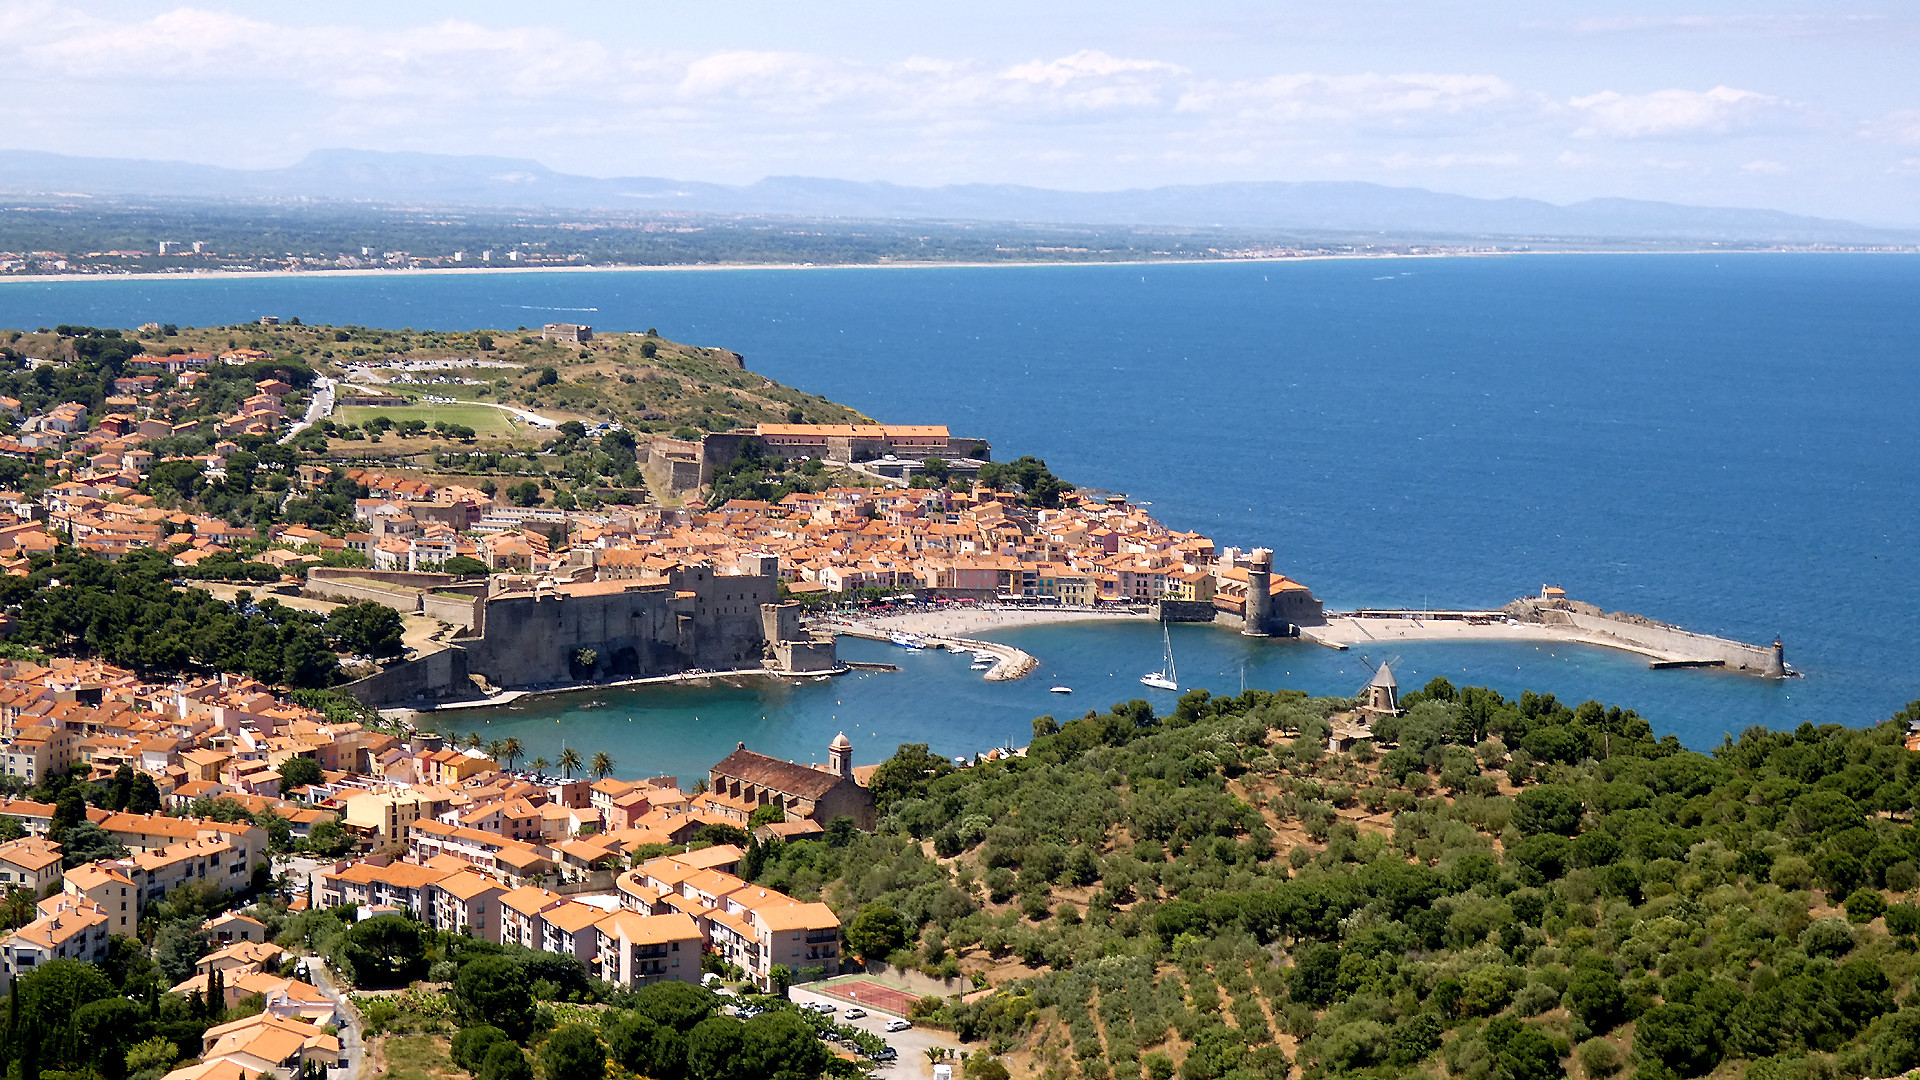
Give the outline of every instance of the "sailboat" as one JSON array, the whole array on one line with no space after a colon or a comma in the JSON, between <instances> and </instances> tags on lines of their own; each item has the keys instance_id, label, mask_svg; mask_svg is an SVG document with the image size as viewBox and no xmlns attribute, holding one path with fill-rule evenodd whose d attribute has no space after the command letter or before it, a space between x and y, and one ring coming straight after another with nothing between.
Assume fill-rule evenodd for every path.
<instances>
[{"instance_id":1,"label":"sailboat","mask_svg":"<svg viewBox=\"0 0 1920 1080\"><path fill-rule=\"evenodd\" d=\"M1142 676L1139 681L1146 686L1172 691L1178 691L1177 673L1171 648L1170 634L1163 624L1163 640L1165 646L1162 669Z\"/></svg>"}]
</instances>

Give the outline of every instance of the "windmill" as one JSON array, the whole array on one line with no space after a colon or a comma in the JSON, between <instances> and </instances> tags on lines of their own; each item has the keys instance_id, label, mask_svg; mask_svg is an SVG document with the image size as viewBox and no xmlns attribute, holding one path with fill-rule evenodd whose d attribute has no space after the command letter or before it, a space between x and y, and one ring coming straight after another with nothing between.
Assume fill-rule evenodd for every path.
<instances>
[{"instance_id":1,"label":"windmill","mask_svg":"<svg viewBox=\"0 0 1920 1080\"><path fill-rule=\"evenodd\" d=\"M1391 669L1402 661L1400 655L1396 654L1380 662L1367 682L1358 689L1353 696L1364 703L1360 706L1362 711L1379 715L1398 715L1401 711L1398 702L1398 685ZM1372 661L1363 654L1362 661L1372 666Z\"/></svg>"}]
</instances>

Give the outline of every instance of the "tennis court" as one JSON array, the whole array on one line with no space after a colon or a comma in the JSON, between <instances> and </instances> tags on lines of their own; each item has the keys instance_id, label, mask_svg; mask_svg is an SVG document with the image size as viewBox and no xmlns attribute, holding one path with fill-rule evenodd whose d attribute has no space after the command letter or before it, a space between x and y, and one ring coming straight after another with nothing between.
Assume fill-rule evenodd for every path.
<instances>
[{"instance_id":1,"label":"tennis court","mask_svg":"<svg viewBox=\"0 0 1920 1080\"><path fill-rule=\"evenodd\" d=\"M884 985L871 979L862 978L835 983L807 985L805 989L818 994L850 1001L861 1006L904 1017L908 1016L917 996L896 988Z\"/></svg>"}]
</instances>

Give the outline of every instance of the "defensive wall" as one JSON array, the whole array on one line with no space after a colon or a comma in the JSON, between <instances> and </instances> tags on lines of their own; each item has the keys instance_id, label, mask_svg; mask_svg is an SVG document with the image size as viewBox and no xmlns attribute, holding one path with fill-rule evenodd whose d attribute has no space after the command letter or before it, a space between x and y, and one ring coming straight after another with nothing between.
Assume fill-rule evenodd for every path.
<instances>
[{"instance_id":1,"label":"defensive wall","mask_svg":"<svg viewBox=\"0 0 1920 1080\"><path fill-rule=\"evenodd\" d=\"M707 565L683 566L662 577L607 580L493 577L484 583L441 586L441 593L418 592L416 586L449 576L388 572L360 583L323 579L323 587L337 595L376 600L398 608L415 603L429 616L470 616L470 629L444 649L388 668L344 688L358 699L377 705L426 705L475 697L474 674L501 688L572 686L612 679L651 678L695 671L767 670L797 674L840 670L831 636L817 637L800 627L798 604L777 602L778 566L773 556L747 556L739 569L759 572L717 573Z\"/></svg>"},{"instance_id":2,"label":"defensive wall","mask_svg":"<svg viewBox=\"0 0 1920 1080\"><path fill-rule=\"evenodd\" d=\"M366 704L376 707L406 706L420 708L431 708L446 702L468 700L481 696L469 676L468 655L464 649L455 647L442 649L414 660L391 664L378 673L341 686L339 690Z\"/></svg>"},{"instance_id":3,"label":"defensive wall","mask_svg":"<svg viewBox=\"0 0 1920 1080\"><path fill-rule=\"evenodd\" d=\"M1212 623L1220 613L1211 600L1198 601L1162 599L1152 602L1151 609L1154 619L1164 623Z\"/></svg>"},{"instance_id":4,"label":"defensive wall","mask_svg":"<svg viewBox=\"0 0 1920 1080\"><path fill-rule=\"evenodd\" d=\"M542 584L490 596L483 605L477 635L454 642L470 651L470 667L506 687L574 683L601 677L649 677L694 669L733 669L762 660L765 641L759 609L777 598L777 579L762 575L720 575L704 565L678 569L665 578Z\"/></svg>"},{"instance_id":5,"label":"defensive wall","mask_svg":"<svg viewBox=\"0 0 1920 1080\"><path fill-rule=\"evenodd\" d=\"M379 603L403 614L421 614L456 626L471 629L477 625L487 585L484 581L464 581L455 575L426 572L366 570L343 568L313 568L308 571L304 593L312 597L349 603L364 601Z\"/></svg>"}]
</instances>

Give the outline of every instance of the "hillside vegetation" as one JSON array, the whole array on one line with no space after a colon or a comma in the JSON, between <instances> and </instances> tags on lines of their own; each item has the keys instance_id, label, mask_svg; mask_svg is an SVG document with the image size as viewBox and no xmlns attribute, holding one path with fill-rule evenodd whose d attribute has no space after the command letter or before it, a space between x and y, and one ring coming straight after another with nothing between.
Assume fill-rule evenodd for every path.
<instances>
[{"instance_id":1,"label":"hillside vegetation","mask_svg":"<svg viewBox=\"0 0 1920 1080\"><path fill-rule=\"evenodd\" d=\"M1910 818L1919 757L1900 744L1920 705L1873 729L1751 730L1708 755L1687 751L1631 712L1528 694L1517 701L1436 680L1348 755L1326 752L1327 717L1348 703L1258 690L1227 699L1192 690L1163 718L1139 700L1060 724L1042 717L1027 757L955 770L920 747L906 747L873 778L885 812L878 834L846 844L794 843L751 852L748 868L767 885L826 898L842 911L851 951L993 986L987 995L922 1001L922 1019L1048 1078L1438 1076L1512 1080L1629 1075L1644 1080L1744 1074L1771 1080L1890 1076L1920 1065L1919 909L1912 904L1920 842Z\"/></svg>"},{"instance_id":2,"label":"hillside vegetation","mask_svg":"<svg viewBox=\"0 0 1920 1080\"><path fill-rule=\"evenodd\" d=\"M131 355L256 350L270 355L274 367L291 361L335 375L362 365L381 378L418 380L385 383L385 387L410 398L425 395L515 405L590 421L615 419L637 432L699 432L761 422L854 422L866 419L855 411L749 372L737 352L670 341L654 333L599 333L583 344L542 341L539 328L441 331L284 323L272 326L163 327L139 331L100 331L86 326L0 331L0 359L80 361L75 372L88 375L109 367L115 375ZM404 371L406 363L470 360L517 366ZM107 393L96 378L64 389L95 408ZM433 382L442 377L472 382Z\"/></svg>"}]
</instances>

